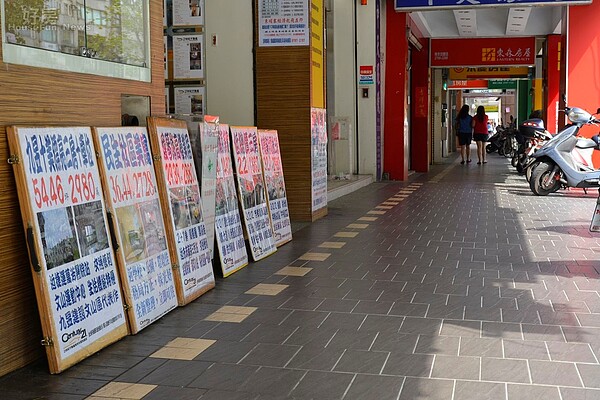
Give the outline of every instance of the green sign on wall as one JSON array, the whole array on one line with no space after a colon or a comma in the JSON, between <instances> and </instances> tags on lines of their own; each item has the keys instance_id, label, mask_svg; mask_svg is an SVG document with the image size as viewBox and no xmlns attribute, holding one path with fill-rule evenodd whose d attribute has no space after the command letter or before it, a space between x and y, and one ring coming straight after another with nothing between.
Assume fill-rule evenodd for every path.
<instances>
[{"instance_id":1,"label":"green sign on wall","mask_svg":"<svg viewBox=\"0 0 600 400\"><path fill-rule=\"evenodd\" d=\"M515 80L505 79L498 79L496 80L488 80L488 89L516 89L517 85Z\"/></svg>"}]
</instances>

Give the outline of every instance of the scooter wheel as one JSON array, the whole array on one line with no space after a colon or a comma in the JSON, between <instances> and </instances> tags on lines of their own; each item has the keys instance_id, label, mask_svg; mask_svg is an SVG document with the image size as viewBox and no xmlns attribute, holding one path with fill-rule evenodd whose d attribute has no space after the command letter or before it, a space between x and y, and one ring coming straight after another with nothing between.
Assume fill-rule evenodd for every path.
<instances>
[{"instance_id":1,"label":"scooter wheel","mask_svg":"<svg viewBox=\"0 0 600 400\"><path fill-rule=\"evenodd\" d=\"M516 154L514 155L513 156L511 160L511 164L513 167L517 167L517 166L519 162L518 154L517 156Z\"/></svg>"},{"instance_id":2,"label":"scooter wheel","mask_svg":"<svg viewBox=\"0 0 600 400\"><path fill-rule=\"evenodd\" d=\"M549 162L540 162L540 164L533 170L530 182L530 188L534 194L541 196L545 196L558 190L561 184L560 181L556 180L552 173L554 169L554 164Z\"/></svg>"},{"instance_id":3,"label":"scooter wheel","mask_svg":"<svg viewBox=\"0 0 600 400\"><path fill-rule=\"evenodd\" d=\"M494 145L493 144L489 144L485 146L486 153L490 154L496 151L496 149Z\"/></svg>"},{"instance_id":4,"label":"scooter wheel","mask_svg":"<svg viewBox=\"0 0 600 400\"><path fill-rule=\"evenodd\" d=\"M519 174L523 174L525 172L524 169L523 164L521 162L517 162L516 169Z\"/></svg>"},{"instance_id":5,"label":"scooter wheel","mask_svg":"<svg viewBox=\"0 0 600 400\"><path fill-rule=\"evenodd\" d=\"M531 177L534 169L538 166L539 162L540 161L535 161L537 162L534 162L525 168L525 174L527 182L529 182L531 181Z\"/></svg>"}]
</instances>

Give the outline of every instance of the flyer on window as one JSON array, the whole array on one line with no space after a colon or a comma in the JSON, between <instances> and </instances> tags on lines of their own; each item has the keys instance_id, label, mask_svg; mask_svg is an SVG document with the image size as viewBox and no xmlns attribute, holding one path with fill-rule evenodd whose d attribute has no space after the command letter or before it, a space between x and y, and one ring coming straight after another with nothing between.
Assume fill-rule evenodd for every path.
<instances>
[{"instance_id":1,"label":"flyer on window","mask_svg":"<svg viewBox=\"0 0 600 400\"><path fill-rule=\"evenodd\" d=\"M175 35L172 37L173 43L173 79L200 79L204 78L204 65L203 34L192 34L190 35Z\"/></svg>"},{"instance_id":2,"label":"flyer on window","mask_svg":"<svg viewBox=\"0 0 600 400\"><path fill-rule=\"evenodd\" d=\"M164 315L177 306L177 300L171 262L167 246L166 233L160 205L148 134L145 127L120 127L116 128L94 128L94 137L100 157L99 165L106 195L107 207L111 213L115 235L118 243L117 256L123 291L127 303L131 333L137 333Z\"/></svg>"},{"instance_id":3,"label":"flyer on window","mask_svg":"<svg viewBox=\"0 0 600 400\"><path fill-rule=\"evenodd\" d=\"M215 283L212 267L211 257L202 212L201 196L186 121L156 117L148 117L148 122L152 151L157 160L154 165L157 176L157 185L161 199L162 212L166 227L171 258L176 267L175 282L179 305L187 304L213 287Z\"/></svg>"},{"instance_id":4,"label":"flyer on window","mask_svg":"<svg viewBox=\"0 0 600 400\"><path fill-rule=\"evenodd\" d=\"M54 345L46 347L51 372L55 374L128 334L119 277L108 230L106 211L91 130L87 127L9 127L7 132L11 153L19 156L19 163L13 163L23 218L44 337Z\"/></svg>"},{"instance_id":5,"label":"flyer on window","mask_svg":"<svg viewBox=\"0 0 600 400\"><path fill-rule=\"evenodd\" d=\"M311 2L307 0L260 0L258 3L259 46L263 47L272 46L308 46L310 43L310 30L309 5Z\"/></svg>"},{"instance_id":6,"label":"flyer on window","mask_svg":"<svg viewBox=\"0 0 600 400\"><path fill-rule=\"evenodd\" d=\"M247 265L248 258L238 203L230 147L229 125L225 124L218 124L218 143L215 200L215 233L221 266L224 278Z\"/></svg>"},{"instance_id":7,"label":"flyer on window","mask_svg":"<svg viewBox=\"0 0 600 400\"><path fill-rule=\"evenodd\" d=\"M268 210L265 186L260 158L258 139L256 127L247 127L230 127L236 171L238 190L246 231L249 241L250 251L254 260L259 260L275 252L276 249L271 221Z\"/></svg>"},{"instance_id":8,"label":"flyer on window","mask_svg":"<svg viewBox=\"0 0 600 400\"><path fill-rule=\"evenodd\" d=\"M174 86L175 114L190 115L203 115L205 112L205 87L197 86Z\"/></svg>"},{"instance_id":9,"label":"flyer on window","mask_svg":"<svg viewBox=\"0 0 600 400\"><path fill-rule=\"evenodd\" d=\"M311 108L311 158L312 180L312 211L314 212L327 206L327 139L326 116L326 110L319 108Z\"/></svg>"},{"instance_id":10,"label":"flyer on window","mask_svg":"<svg viewBox=\"0 0 600 400\"><path fill-rule=\"evenodd\" d=\"M172 0L173 4L173 26L195 26L204 25L204 0Z\"/></svg>"},{"instance_id":11,"label":"flyer on window","mask_svg":"<svg viewBox=\"0 0 600 400\"><path fill-rule=\"evenodd\" d=\"M278 138L278 134L276 130L258 130L258 134L263 172L267 193L268 206L272 222L276 246L280 246L292 240L292 236L290 218L284 179L283 169Z\"/></svg>"}]
</instances>

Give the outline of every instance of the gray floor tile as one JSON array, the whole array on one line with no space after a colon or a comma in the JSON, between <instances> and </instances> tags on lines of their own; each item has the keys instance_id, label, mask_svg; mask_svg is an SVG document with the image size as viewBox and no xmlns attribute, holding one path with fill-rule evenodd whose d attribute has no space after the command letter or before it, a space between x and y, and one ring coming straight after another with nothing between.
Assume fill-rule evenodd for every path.
<instances>
[{"instance_id":1,"label":"gray floor tile","mask_svg":"<svg viewBox=\"0 0 600 400\"><path fill-rule=\"evenodd\" d=\"M523 383L530 383L528 367L526 360L514 360L491 358L483 358L481 364L481 380L485 381L500 382Z\"/></svg>"},{"instance_id":2,"label":"gray floor tile","mask_svg":"<svg viewBox=\"0 0 600 400\"><path fill-rule=\"evenodd\" d=\"M190 388L181 387L163 386L159 386L154 389L147 395L143 397L143 400L162 400L166 399L189 400L198 400L208 391L204 389Z\"/></svg>"},{"instance_id":3,"label":"gray floor tile","mask_svg":"<svg viewBox=\"0 0 600 400\"><path fill-rule=\"evenodd\" d=\"M324 299L322 303L317 307L316 311L340 312L351 312L358 303L358 300L334 299Z\"/></svg>"},{"instance_id":4,"label":"gray floor tile","mask_svg":"<svg viewBox=\"0 0 600 400\"><path fill-rule=\"evenodd\" d=\"M408 354L413 354L419 335L414 334L410 334L386 332L381 332L376 335L376 337L370 349L374 351L385 351Z\"/></svg>"},{"instance_id":5,"label":"gray floor tile","mask_svg":"<svg viewBox=\"0 0 600 400\"><path fill-rule=\"evenodd\" d=\"M300 349L300 346L271 344L267 343L258 343L244 358L239 361L240 364L263 366L280 367L284 367Z\"/></svg>"},{"instance_id":6,"label":"gray floor tile","mask_svg":"<svg viewBox=\"0 0 600 400\"><path fill-rule=\"evenodd\" d=\"M456 379L475 380L479 380L480 372L480 357L462 357L456 356L436 355L434 362L431 377L436 378Z\"/></svg>"},{"instance_id":7,"label":"gray floor tile","mask_svg":"<svg viewBox=\"0 0 600 400\"><path fill-rule=\"evenodd\" d=\"M574 363L549 361L544 361L530 360L529 365L531 373L532 382L535 384L581 387L582 385Z\"/></svg>"},{"instance_id":8,"label":"gray floor tile","mask_svg":"<svg viewBox=\"0 0 600 400\"><path fill-rule=\"evenodd\" d=\"M561 327L553 325L534 325L522 324L523 335L525 340L531 340L548 341L559 342L564 341L563 331L562 333Z\"/></svg>"},{"instance_id":9,"label":"gray floor tile","mask_svg":"<svg viewBox=\"0 0 600 400\"><path fill-rule=\"evenodd\" d=\"M431 354L458 355L460 337L450 336L439 336L419 335L418 343L415 349L414 353Z\"/></svg>"},{"instance_id":10,"label":"gray floor tile","mask_svg":"<svg viewBox=\"0 0 600 400\"><path fill-rule=\"evenodd\" d=\"M346 349L343 348L324 348L320 346L312 346L303 346L297 354L287 363L286 367L310 370L331 371Z\"/></svg>"},{"instance_id":11,"label":"gray floor tile","mask_svg":"<svg viewBox=\"0 0 600 400\"><path fill-rule=\"evenodd\" d=\"M440 333L440 335L454 336L467 337L475 337L477 338L481 336L481 321L468 321L448 320L444 320Z\"/></svg>"},{"instance_id":12,"label":"gray floor tile","mask_svg":"<svg viewBox=\"0 0 600 400\"><path fill-rule=\"evenodd\" d=\"M424 304L418 304L398 302L395 302L389 312L389 315L405 316L418 317L424 317L427 311L428 305Z\"/></svg>"},{"instance_id":13,"label":"gray floor tile","mask_svg":"<svg viewBox=\"0 0 600 400\"><path fill-rule=\"evenodd\" d=\"M404 321L400 328L400 333L415 334L434 335L438 335L442 321L441 319L418 318L414 317L405 317Z\"/></svg>"},{"instance_id":14,"label":"gray floor tile","mask_svg":"<svg viewBox=\"0 0 600 400\"><path fill-rule=\"evenodd\" d=\"M584 383L584 387L591 388L600 388L600 365L581 364L577 364L577 368Z\"/></svg>"},{"instance_id":15,"label":"gray floor tile","mask_svg":"<svg viewBox=\"0 0 600 400\"><path fill-rule=\"evenodd\" d=\"M453 387L454 383L452 380L433 379L417 378L407 377L402 388L399 400L447 400L452 398Z\"/></svg>"},{"instance_id":16,"label":"gray floor tile","mask_svg":"<svg viewBox=\"0 0 600 400\"><path fill-rule=\"evenodd\" d=\"M560 391L562 400L591 400L600 399L600 390L594 389L565 388L560 388Z\"/></svg>"},{"instance_id":17,"label":"gray floor tile","mask_svg":"<svg viewBox=\"0 0 600 400\"><path fill-rule=\"evenodd\" d=\"M355 376L353 374L349 374L330 372L309 371L291 393L292 396L297 396L301 398L336 399L341 399Z\"/></svg>"},{"instance_id":18,"label":"gray floor tile","mask_svg":"<svg viewBox=\"0 0 600 400\"><path fill-rule=\"evenodd\" d=\"M547 342L547 346L552 360L557 361L565 361L589 363L597 363L598 361L592 352L588 344L572 343L551 342Z\"/></svg>"},{"instance_id":19,"label":"gray floor tile","mask_svg":"<svg viewBox=\"0 0 600 400\"><path fill-rule=\"evenodd\" d=\"M373 374L378 375L381 371L384 364L388 358L389 354L388 352L379 352L349 349L345 351L341 358L333 369L334 371L345 372Z\"/></svg>"},{"instance_id":20,"label":"gray floor tile","mask_svg":"<svg viewBox=\"0 0 600 400\"><path fill-rule=\"evenodd\" d=\"M556 400L560 400L560 395L557 387L542 386L526 385L522 385L508 384L507 388L507 400L529 400L533 399Z\"/></svg>"},{"instance_id":21,"label":"gray floor tile","mask_svg":"<svg viewBox=\"0 0 600 400\"><path fill-rule=\"evenodd\" d=\"M258 343L250 342L237 342L221 340L218 340L197 356L195 360L219 362L220 363L237 363L255 347Z\"/></svg>"},{"instance_id":22,"label":"gray floor tile","mask_svg":"<svg viewBox=\"0 0 600 400\"><path fill-rule=\"evenodd\" d=\"M196 379L191 382L188 387L223 390L238 390L241 386L259 367L254 366L227 364L214 364L205 371Z\"/></svg>"},{"instance_id":23,"label":"gray floor tile","mask_svg":"<svg viewBox=\"0 0 600 400\"><path fill-rule=\"evenodd\" d=\"M503 358L502 339L478 338L474 338L464 337L466 338L461 338L459 355L462 356L488 357L497 358Z\"/></svg>"},{"instance_id":24,"label":"gray floor tile","mask_svg":"<svg viewBox=\"0 0 600 400\"><path fill-rule=\"evenodd\" d=\"M545 360L550 360L547 348L545 342L528 340L507 340L503 340L504 348L504 357L507 358Z\"/></svg>"},{"instance_id":25,"label":"gray floor tile","mask_svg":"<svg viewBox=\"0 0 600 400\"><path fill-rule=\"evenodd\" d=\"M184 387L196 379L206 370L211 366L211 362L197 361L169 360L157 368L138 382L138 383L159 385Z\"/></svg>"},{"instance_id":26,"label":"gray floor tile","mask_svg":"<svg viewBox=\"0 0 600 400\"><path fill-rule=\"evenodd\" d=\"M455 386L453 400L506 400L506 392L505 385L502 383L478 382L472 381L463 381L457 380Z\"/></svg>"},{"instance_id":27,"label":"gray floor tile","mask_svg":"<svg viewBox=\"0 0 600 400\"><path fill-rule=\"evenodd\" d=\"M400 377L366 375L358 374L352 383L348 391L344 397L344 400L354 400L372 399L385 400L397 400L400 389L404 381L404 378Z\"/></svg>"},{"instance_id":28,"label":"gray floor tile","mask_svg":"<svg viewBox=\"0 0 600 400\"><path fill-rule=\"evenodd\" d=\"M427 377L430 375L431 367L433 363L434 356L422 354L411 354L393 353L392 351L383 369L383 374L404 376L421 377Z\"/></svg>"},{"instance_id":29,"label":"gray floor tile","mask_svg":"<svg viewBox=\"0 0 600 400\"><path fill-rule=\"evenodd\" d=\"M244 384L239 387L241 391L273 396L287 396L304 376L307 371L279 368L275 368L263 367L258 370L248 377Z\"/></svg>"}]
</instances>

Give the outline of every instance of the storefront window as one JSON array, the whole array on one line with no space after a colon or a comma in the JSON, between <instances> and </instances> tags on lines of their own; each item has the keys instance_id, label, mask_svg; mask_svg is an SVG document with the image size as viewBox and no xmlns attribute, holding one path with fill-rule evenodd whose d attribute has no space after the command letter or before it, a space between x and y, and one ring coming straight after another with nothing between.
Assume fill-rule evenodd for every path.
<instances>
[{"instance_id":1,"label":"storefront window","mask_svg":"<svg viewBox=\"0 0 600 400\"><path fill-rule=\"evenodd\" d=\"M54 52L132 66L146 68L149 64L149 13L147 0L3 0L3 30L5 47L17 46ZM55 66L47 65L49 69ZM49 59L55 60L56 56Z\"/></svg>"}]
</instances>

